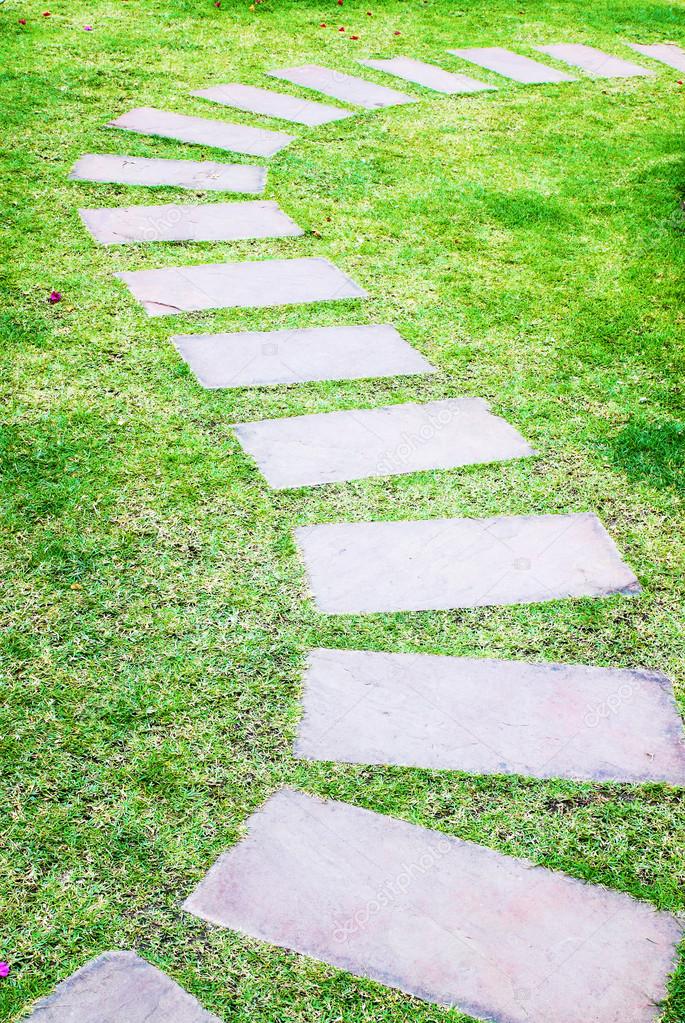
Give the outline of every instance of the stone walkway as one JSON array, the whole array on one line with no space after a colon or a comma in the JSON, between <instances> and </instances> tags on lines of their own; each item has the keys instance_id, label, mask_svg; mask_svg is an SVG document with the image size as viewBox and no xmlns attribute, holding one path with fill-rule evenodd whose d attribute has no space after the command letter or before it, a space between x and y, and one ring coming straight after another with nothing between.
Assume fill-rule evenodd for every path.
<instances>
[{"instance_id":1,"label":"stone walkway","mask_svg":"<svg viewBox=\"0 0 685 1023\"><path fill-rule=\"evenodd\" d=\"M649 904L391 817L283 788L249 822L248 836L221 857L184 906L190 913L435 1002L502 1023L653 1023L683 926ZM350 650L314 650L307 666L296 754L312 759L540 777L685 783L685 744L670 681L657 672ZM596 516L586 513L408 521L320 523L295 532L317 607L325 614L358 614L500 605L639 592L639 583ZM235 424L239 441L273 487L308 486L533 455L526 440L479 398L461 398ZM227 388L437 372L389 323L175 336L172 341L203 387ZM249 308L366 297L366 292L325 258L294 258L148 269L117 274L151 317L215 308ZM86 965L34 1009L38 1023L219 1023L169 978L131 952L108 952ZM278 237L303 233L272 201L82 209L84 224L100 243ZM73 180L250 193L263 192L267 171L258 166L85 154L71 170ZM286 133L141 107L117 118L107 126L260 157L275 155L295 139ZM197 90L192 95L226 106L311 127L352 118L358 111L235 82ZM418 98L330 68L308 65L266 73L367 111L419 102ZM401 56L359 61L364 66L444 94L495 91L494 86L436 65ZM523 84L577 82L565 71L499 47L450 49L451 55ZM594 76L653 75L651 71L584 45L557 44L536 49ZM685 53L673 44L628 44L645 56L683 71Z\"/></svg>"}]
</instances>

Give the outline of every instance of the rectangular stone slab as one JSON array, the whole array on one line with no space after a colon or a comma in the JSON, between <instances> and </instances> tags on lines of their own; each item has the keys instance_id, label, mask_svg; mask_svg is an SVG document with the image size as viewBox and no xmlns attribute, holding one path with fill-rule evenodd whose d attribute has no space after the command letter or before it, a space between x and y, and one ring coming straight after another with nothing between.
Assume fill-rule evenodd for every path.
<instances>
[{"instance_id":1,"label":"rectangular stone slab","mask_svg":"<svg viewBox=\"0 0 685 1023\"><path fill-rule=\"evenodd\" d=\"M496 90L496 87L476 80L468 76L447 71L435 65L404 57L397 57L388 59L368 60L359 60L361 64L423 86L445 94L454 94Z\"/></svg>"},{"instance_id":2,"label":"rectangular stone slab","mask_svg":"<svg viewBox=\"0 0 685 1023\"><path fill-rule=\"evenodd\" d=\"M412 654L348 650L322 649L311 651L304 682L303 715L295 748L296 755L309 759L366 764L387 764L485 774L519 774L541 778L559 777L583 780L685 784L685 748L682 724L669 679L657 672Z\"/></svg>"},{"instance_id":3,"label":"rectangular stone slab","mask_svg":"<svg viewBox=\"0 0 685 1023\"><path fill-rule=\"evenodd\" d=\"M311 381L353 379L437 372L435 368L399 335L391 324L287 329L266 332L184 335L173 337L172 341L203 387L221 388L289 384Z\"/></svg>"},{"instance_id":4,"label":"rectangular stone slab","mask_svg":"<svg viewBox=\"0 0 685 1023\"><path fill-rule=\"evenodd\" d=\"M488 403L478 398L461 398L418 404L411 403L371 409L358 409L237 424L234 428L243 449L252 457L271 486L277 488L307 486L432 469L442 469L533 455L532 448L512 426L490 412Z\"/></svg>"},{"instance_id":5,"label":"rectangular stone slab","mask_svg":"<svg viewBox=\"0 0 685 1023\"><path fill-rule=\"evenodd\" d=\"M114 127L142 134L170 138L189 143L256 156L270 156L278 152L292 142L295 137L280 132L217 120L179 114L152 108L137 108L108 123L107 127Z\"/></svg>"},{"instance_id":6,"label":"rectangular stone slab","mask_svg":"<svg viewBox=\"0 0 685 1023\"><path fill-rule=\"evenodd\" d=\"M172 241L218 241L303 235L303 230L272 201L255 200L201 205L171 205L118 207L78 210L82 220L94 239L106 245L139 242Z\"/></svg>"},{"instance_id":7,"label":"rectangular stone slab","mask_svg":"<svg viewBox=\"0 0 685 1023\"><path fill-rule=\"evenodd\" d=\"M289 789L282 789L248 820L248 836L220 857L183 907L198 917L442 1005L456 1007L470 1016L506 1023L655 1023L683 926L673 917L631 897L446 834L338 801L326 801Z\"/></svg>"},{"instance_id":8,"label":"rectangular stone slab","mask_svg":"<svg viewBox=\"0 0 685 1023\"><path fill-rule=\"evenodd\" d=\"M605 78L653 75L654 71L646 69L627 61L609 55L593 47L580 44L562 44L556 45L535 46L537 50L575 67L579 68L592 76Z\"/></svg>"},{"instance_id":9,"label":"rectangular stone slab","mask_svg":"<svg viewBox=\"0 0 685 1023\"><path fill-rule=\"evenodd\" d=\"M628 43L630 47L643 55L667 65L681 72L685 72L685 51L680 47L674 44L659 44L645 45Z\"/></svg>"},{"instance_id":10,"label":"rectangular stone slab","mask_svg":"<svg viewBox=\"0 0 685 1023\"><path fill-rule=\"evenodd\" d=\"M57 987L52 995L38 1003L29 1018L32 1023L222 1023L217 1017L204 1011L198 1002L161 971L132 952L105 952L92 960Z\"/></svg>"},{"instance_id":11,"label":"rectangular stone slab","mask_svg":"<svg viewBox=\"0 0 685 1023\"><path fill-rule=\"evenodd\" d=\"M384 108L416 101L413 97L357 77L348 75L338 71L317 65L304 65L266 73L272 76L332 97L344 102L370 109Z\"/></svg>"},{"instance_id":12,"label":"rectangular stone slab","mask_svg":"<svg viewBox=\"0 0 685 1023\"><path fill-rule=\"evenodd\" d=\"M295 532L317 608L326 613L365 613L458 608L540 602L569 597L638 593L640 587L632 571L622 561L611 538L595 515L587 514L507 516L479 519L456 518L409 521L338 523L300 527Z\"/></svg>"},{"instance_id":13,"label":"rectangular stone slab","mask_svg":"<svg viewBox=\"0 0 685 1023\"><path fill-rule=\"evenodd\" d=\"M448 52L501 75L521 83L528 84L554 83L565 81L574 81L573 77L555 68L551 68L529 58L500 47L488 47L484 48L454 49Z\"/></svg>"},{"instance_id":14,"label":"rectangular stone slab","mask_svg":"<svg viewBox=\"0 0 685 1023\"><path fill-rule=\"evenodd\" d=\"M192 92L191 94L217 103L258 114L279 118L309 126L316 126L353 116L353 112L330 105L266 89L236 83L215 86Z\"/></svg>"},{"instance_id":15,"label":"rectangular stone slab","mask_svg":"<svg viewBox=\"0 0 685 1023\"><path fill-rule=\"evenodd\" d=\"M134 296L152 317L214 308L263 307L367 297L367 293L325 258L298 258L198 265L115 273L117 277L126 283Z\"/></svg>"},{"instance_id":16,"label":"rectangular stone slab","mask_svg":"<svg viewBox=\"0 0 685 1023\"><path fill-rule=\"evenodd\" d=\"M146 186L170 186L201 191L227 191L257 194L263 192L266 180L266 168L253 165L228 164L210 161L194 161L109 155L85 154L76 162L69 175L70 180L76 180Z\"/></svg>"}]
</instances>

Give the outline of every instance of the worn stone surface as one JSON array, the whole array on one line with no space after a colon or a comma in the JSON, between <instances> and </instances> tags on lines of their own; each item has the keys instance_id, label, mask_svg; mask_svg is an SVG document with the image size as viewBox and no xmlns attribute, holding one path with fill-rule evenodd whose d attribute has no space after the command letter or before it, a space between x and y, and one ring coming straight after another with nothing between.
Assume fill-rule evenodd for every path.
<instances>
[{"instance_id":1,"label":"worn stone surface","mask_svg":"<svg viewBox=\"0 0 685 1023\"><path fill-rule=\"evenodd\" d=\"M152 108L137 108L108 123L108 127L115 127L142 134L171 138L181 141L256 156L272 156L293 141L294 137L280 132L217 120L179 114Z\"/></svg>"},{"instance_id":2,"label":"worn stone surface","mask_svg":"<svg viewBox=\"0 0 685 1023\"><path fill-rule=\"evenodd\" d=\"M631 48L647 57L665 64L681 72L685 72L685 51L680 47L674 44L653 44L649 45L635 44L630 43Z\"/></svg>"},{"instance_id":3,"label":"worn stone surface","mask_svg":"<svg viewBox=\"0 0 685 1023\"><path fill-rule=\"evenodd\" d=\"M200 191L226 191L258 194L264 190L266 179L266 169L259 166L221 163L210 161L178 160L97 154L86 154L79 158L70 172L69 179L74 180L146 186L172 186Z\"/></svg>"},{"instance_id":4,"label":"worn stone surface","mask_svg":"<svg viewBox=\"0 0 685 1023\"><path fill-rule=\"evenodd\" d=\"M574 80L573 77L555 68L551 68L529 58L500 47L453 49L448 52L520 83L529 84L553 83Z\"/></svg>"},{"instance_id":5,"label":"worn stone surface","mask_svg":"<svg viewBox=\"0 0 685 1023\"><path fill-rule=\"evenodd\" d=\"M199 205L175 204L87 209L78 210L81 218L92 236L98 241L106 245L139 242L170 241L216 241L303 235L303 230L272 201L257 200Z\"/></svg>"},{"instance_id":6,"label":"worn stone surface","mask_svg":"<svg viewBox=\"0 0 685 1023\"><path fill-rule=\"evenodd\" d=\"M388 59L379 59L359 60L361 64L423 86L445 94L471 93L481 91L493 91L496 87L479 81L468 76L447 71L435 65L404 57L396 57Z\"/></svg>"},{"instance_id":7,"label":"worn stone surface","mask_svg":"<svg viewBox=\"0 0 685 1023\"><path fill-rule=\"evenodd\" d=\"M487 774L520 774L544 778L559 777L586 780L685 784L685 748L682 724L669 680L660 673L581 666L364 651L323 649L311 651L305 678L302 719L296 744L296 754L309 759L370 764L389 764Z\"/></svg>"},{"instance_id":8,"label":"worn stone surface","mask_svg":"<svg viewBox=\"0 0 685 1023\"><path fill-rule=\"evenodd\" d=\"M436 372L435 368L398 334L396 329L388 324L373 325L287 329L266 332L247 332L206 335L180 335L171 339L202 385L208 388L220 388L288 384L308 381L354 379Z\"/></svg>"},{"instance_id":9,"label":"worn stone surface","mask_svg":"<svg viewBox=\"0 0 685 1023\"><path fill-rule=\"evenodd\" d=\"M625 77L653 75L653 71L641 67L633 63L607 54L593 47L580 44L537 45L536 49L556 59L578 68L595 77Z\"/></svg>"},{"instance_id":10,"label":"worn stone surface","mask_svg":"<svg viewBox=\"0 0 685 1023\"><path fill-rule=\"evenodd\" d=\"M242 307L261 307L365 297L367 293L331 263L323 258L301 258L198 265L118 273L114 275L127 284L135 298L142 303L149 315L157 316L215 308Z\"/></svg>"},{"instance_id":11,"label":"worn stone surface","mask_svg":"<svg viewBox=\"0 0 685 1023\"><path fill-rule=\"evenodd\" d=\"M304 65L267 73L272 76L316 91L348 103L370 109L377 109L416 101L414 98L392 89L331 69L316 65Z\"/></svg>"},{"instance_id":12,"label":"worn stone surface","mask_svg":"<svg viewBox=\"0 0 685 1023\"><path fill-rule=\"evenodd\" d=\"M309 126L316 126L353 116L353 112L330 105L262 88L235 83L215 86L192 92L191 94L220 104L255 113L278 118Z\"/></svg>"},{"instance_id":13,"label":"worn stone surface","mask_svg":"<svg viewBox=\"0 0 685 1023\"><path fill-rule=\"evenodd\" d=\"M57 987L52 995L37 1004L29 1019L33 1023L220 1023L217 1017L204 1011L198 1002L162 972L132 952L107 952L92 960Z\"/></svg>"},{"instance_id":14,"label":"worn stone surface","mask_svg":"<svg viewBox=\"0 0 685 1023\"><path fill-rule=\"evenodd\" d=\"M516 430L505 421L490 412L488 403L477 397L436 401L423 404L410 403L371 409L354 409L337 412L290 417L239 424L234 429L244 450L250 454L271 486L275 488L295 487L488 462L531 455L532 449Z\"/></svg>"},{"instance_id":15,"label":"worn stone surface","mask_svg":"<svg viewBox=\"0 0 685 1023\"><path fill-rule=\"evenodd\" d=\"M472 1016L507 1023L654 1023L682 930L676 919L630 897L442 833L340 802L324 801L290 789L282 789L250 818L248 836L221 856L184 907L202 918L437 1003L456 1007Z\"/></svg>"},{"instance_id":16,"label":"worn stone surface","mask_svg":"<svg viewBox=\"0 0 685 1023\"><path fill-rule=\"evenodd\" d=\"M595 514L504 516L480 519L434 519L415 521L336 523L300 527L295 531L317 607L326 613L368 613L389 611L443 609L537 602L576 596L606 596L617 593L632 594L639 591L639 584Z\"/></svg>"}]
</instances>

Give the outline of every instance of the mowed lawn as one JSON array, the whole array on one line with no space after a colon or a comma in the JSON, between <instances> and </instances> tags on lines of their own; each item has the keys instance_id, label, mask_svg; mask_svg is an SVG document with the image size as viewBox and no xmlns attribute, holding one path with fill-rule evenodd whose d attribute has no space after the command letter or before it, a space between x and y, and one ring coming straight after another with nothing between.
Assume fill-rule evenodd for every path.
<instances>
[{"instance_id":1,"label":"mowed lawn","mask_svg":"<svg viewBox=\"0 0 685 1023\"><path fill-rule=\"evenodd\" d=\"M0 956L13 970L0 984L0 1020L17 1020L34 999L102 950L132 947L181 982L227 1023L430 1021L466 1019L285 951L204 924L179 907L218 854L242 835L244 820L284 782L435 828L679 911L685 909L685 795L666 786L603 785L298 762L291 755L306 650L322 646L655 668L671 675L685 711L682 622L685 608L683 274L685 259L683 97L679 73L631 55L659 72L655 77L525 87L471 68L444 53L450 47L499 44L533 56L533 43L586 42L631 59L624 41L685 43L684 8L648 0L465 1L267 0L255 6L231 0L9 0L0 6L4 166L2 238L2 567L0 741ZM67 172L82 152L256 161L102 127L135 106L153 106L289 131L291 126L192 99L189 90L223 82L268 83L264 70L313 61L354 72L356 58L398 54L431 60L497 84L499 92L448 98L406 85L422 102L312 129L294 127L298 140L270 162L267 192L308 232L301 238L231 243L97 247L81 225L76 208L170 201L217 202L232 196L69 182ZM642 595L447 612L325 617L314 610L292 538L293 527L320 521L596 511L643 584ZM534 444L536 459L274 493L237 446L232 422L463 395L483 396ZM168 342L173 333L205 332L389 321L442 371L436 376L213 392L201 389ZM133 268L292 256L327 256L369 291L370 299L277 309L231 310L149 319L112 273ZM685 1020L685 968L672 981L664 1020ZM404 87L366 69L374 81Z\"/></svg>"}]
</instances>

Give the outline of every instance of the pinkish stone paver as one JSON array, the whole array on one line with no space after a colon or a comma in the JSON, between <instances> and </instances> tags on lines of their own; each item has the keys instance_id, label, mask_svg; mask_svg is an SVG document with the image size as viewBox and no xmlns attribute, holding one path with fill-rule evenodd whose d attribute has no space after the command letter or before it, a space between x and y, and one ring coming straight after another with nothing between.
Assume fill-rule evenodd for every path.
<instances>
[{"instance_id":1,"label":"pinkish stone paver","mask_svg":"<svg viewBox=\"0 0 685 1023\"><path fill-rule=\"evenodd\" d=\"M622 560L613 542L595 514L504 516L482 519L455 518L408 521L347 522L298 527L295 532L317 608L326 613L346 614L443 609L529 603L579 596L605 597L614 594L635 594L640 588L634 574Z\"/></svg>"},{"instance_id":2,"label":"pinkish stone paver","mask_svg":"<svg viewBox=\"0 0 685 1023\"><path fill-rule=\"evenodd\" d=\"M559 44L553 45L535 46L537 50L572 66L577 67L594 77L603 78L646 76L654 75L654 71L646 69L631 62L615 57L593 47L581 44Z\"/></svg>"},{"instance_id":3,"label":"pinkish stone paver","mask_svg":"<svg viewBox=\"0 0 685 1023\"><path fill-rule=\"evenodd\" d=\"M200 205L182 204L168 204L153 206L114 207L78 210L83 223L96 240L105 245L165 241L222 241L303 235L303 230L273 201L254 200Z\"/></svg>"},{"instance_id":4,"label":"pinkish stone paver","mask_svg":"<svg viewBox=\"0 0 685 1023\"><path fill-rule=\"evenodd\" d=\"M134 296L152 317L213 308L262 307L366 297L366 292L331 263L323 258L295 258L185 266L116 273L117 277L126 283Z\"/></svg>"},{"instance_id":5,"label":"pinkish stone paver","mask_svg":"<svg viewBox=\"0 0 685 1023\"><path fill-rule=\"evenodd\" d=\"M74 165L69 175L69 180L123 184L135 186L169 186L200 191L221 191L247 193L260 193L264 190L266 179L266 168L247 164L223 163L212 161L196 161L181 159L148 158L102 154L83 154Z\"/></svg>"},{"instance_id":6,"label":"pinkish stone paver","mask_svg":"<svg viewBox=\"0 0 685 1023\"><path fill-rule=\"evenodd\" d=\"M628 45L639 53L652 59L667 65L681 72L685 72L685 51L679 46L675 44L637 44L629 43Z\"/></svg>"},{"instance_id":7,"label":"pinkish stone paver","mask_svg":"<svg viewBox=\"0 0 685 1023\"><path fill-rule=\"evenodd\" d=\"M470 62L523 84L555 83L574 80L572 76L512 51L499 47L486 47L482 48L451 49L448 52Z\"/></svg>"},{"instance_id":8,"label":"pinkish stone paver","mask_svg":"<svg viewBox=\"0 0 685 1023\"><path fill-rule=\"evenodd\" d=\"M336 70L316 65L304 65L267 73L272 76L332 97L344 102L370 109L378 109L407 103L416 102L414 98L400 92L356 76L352 76Z\"/></svg>"},{"instance_id":9,"label":"pinkish stone paver","mask_svg":"<svg viewBox=\"0 0 685 1023\"><path fill-rule=\"evenodd\" d=\"M685 748L683 729L670 681L658 672L572 665L353 650L321 649L310 652L304 681L303 716L298 732L296 754L304 758L341 762L397 765L485 774L517 774L545 778L561 777L584 780L685 784Z\"/></svg>"},{"instance_id":10,"label":"pinkish stone paver","mask_svg":"<svg viewBox=\"0 0 685 1023\"><path fill-rule=\"evenodd\" d=\"M136 108L109 122L107 126L147 135L169 138L184 142L255 156L272 156L291 143L295 137L284 133L230 122L180 114L153 108Z\"/></svg>"},{"instance_id":11,"label":"pinkish stone paver","mask_svg":"<svg viewBox=\"0 0 685 1023\"><path fill-rule=\"evenodd\" d=\"M104 953L88 963L59 985L49 997L37 1003L29 1019L31 1023L221 1023L217 1017L204 1011L198 1002L161 971L132 952L117 951Z\"/></svg>"},{"instance_id":12,"label":"pinkish stone paver","mask_svg":"<svg viewBox=\"0 0 685 1023\"><path fill-rule=\"evenodd\" d=\"M193 92L192 95L220 104L250 112L282 119L310 126L317 126L354 116L353 112L327 104L267 89L234 83L214 86Z\"/></svg>"},{"instance_id":13,"label":"pinkish stone paver","mask_svg":"<svg viewBox=\"0 0 685 1023\"><path fill-rule=\"evenodd\" d=\"M353 409L336 412L290 417L237 424L234 428L243 449L252 457L271 486L277 488L319 485L328 483L505 460L533 455L532 449L517 430L500 417L493 415L487 402L478 398L460 398L423 403L398 404L374 409Z\"/></svg>"},{"instance_id":14,"label":"pinkish stone paver","mask_svg":"<svg viewBox=\"0 0 685 1023\"><path fill-rule=\"evenodd\" d=\"M282 789L248 820L248 836L220 857L184 905L188 911L204 919L439 1004L456 1007L469 1015L501 1023L654 1023L683 928L673 917L631 897L444 834L341 802L326 801L289 789Z\"/></svg>"}]
</instances>

